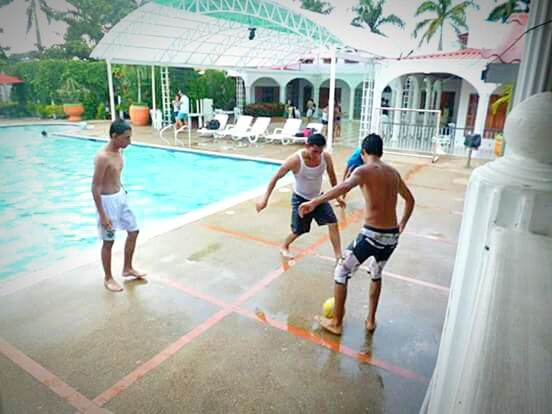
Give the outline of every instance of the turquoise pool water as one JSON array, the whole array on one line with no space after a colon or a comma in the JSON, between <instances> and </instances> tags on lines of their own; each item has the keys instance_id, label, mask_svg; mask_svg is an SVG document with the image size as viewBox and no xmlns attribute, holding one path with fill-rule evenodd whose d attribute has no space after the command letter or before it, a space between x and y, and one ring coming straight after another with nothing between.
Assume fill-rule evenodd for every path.
<instances>
[{"instance_id":1,"label":"turquoise pool water","mask_svg":"<svg viewBox=\"0 0 552 414\"><path fill-rule=\"evenodd\" d=\"M68 129L64 126L0 127L0 279L22 272L35 271L62 259L77 255L85 248L97 244L96 212L91 193L91 181L95 153L104 143L95 141L51 136L43 138L40 131L46 130L50 133ZM276 164L130 145L124 152L125 164L122 181L129 194L129 202L142 228L153 228L157 224L225 199L265 185L279 166Z\"/></svg>"}]
</instances>

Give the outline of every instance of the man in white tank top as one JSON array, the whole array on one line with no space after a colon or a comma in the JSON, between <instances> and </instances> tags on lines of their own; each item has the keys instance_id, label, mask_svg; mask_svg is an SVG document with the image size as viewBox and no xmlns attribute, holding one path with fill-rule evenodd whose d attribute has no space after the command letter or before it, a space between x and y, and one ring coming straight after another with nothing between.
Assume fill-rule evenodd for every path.
<instances>
[{"instance_id":1,"label":"man in white tank top","mask_svg":"<svg viewBox=\"0 0 552 414\"><path fill-rule=\"evenodd\" d=\"M288 158L269 182L266 193L256 204L256 209L258 213L265 208L278 180L284 177L291 170L295 177L291 202L292 206L291 229L281 248L282 257L289 259L293 257L289 250L291 244L301 235L310 231L311 223L314 218L319 226L328 225L330 240L337 260L342 257L339 231L336 217L329 203L322 203L309 214L304 217L299 216L298 208L301 203L314 199L322 194L322 183L324 172L327 172L332 186L337 185L337 180L331 156L323 150L327 142L322 134L313 134L308 138L304 148Z\"/></svg>"}]
</instances>

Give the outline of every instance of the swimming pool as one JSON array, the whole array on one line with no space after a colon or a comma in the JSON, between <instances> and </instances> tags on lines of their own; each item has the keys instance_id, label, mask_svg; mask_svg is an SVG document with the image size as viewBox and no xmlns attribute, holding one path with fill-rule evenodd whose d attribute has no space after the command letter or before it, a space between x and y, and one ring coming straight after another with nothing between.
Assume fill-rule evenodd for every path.
<instances>
[{"instance_id":1,"label":"swimming pool","mask_svg":"<svg viewBox=\"0 0 552 414\"><path fill-rule=\"evenodd\" d=\"M27 126L0 128L0 280L19 273L39 270L59 260L77 255L85 248L97 244L96 212L91 193L91 183L94 156L104 142L52 136L52 132L62 132L75 126ZM280 165L272 163L132 145L124 151L125 163L122 181L129 195L129 202L137 217L141 228L153 228L185 214L239 194L256 189L266 184ZM41 130L49 131L48 137L42 137Z\"/></svg>"}]
</instances>

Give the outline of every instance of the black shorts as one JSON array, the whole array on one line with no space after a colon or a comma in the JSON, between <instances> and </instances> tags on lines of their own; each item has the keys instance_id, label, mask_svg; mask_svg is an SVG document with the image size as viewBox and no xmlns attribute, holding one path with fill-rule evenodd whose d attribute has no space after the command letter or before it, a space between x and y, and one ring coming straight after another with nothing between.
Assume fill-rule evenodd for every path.
<instances>
[{"instance_id":1,"label":"black shorts","mask_svg":"<svg viewBox=\"0 0 552 414\"><path fill-rule=\"evenodd\" d=\"M337 219L332 208L328 202L325 202L317 206L313 211L302 218L299 215L298 209L300 204L309 201L306 199L294 193L293 192L291 200L292 209L291 216L291 230L294 234L298 235L310 232L312 219L314 219L319 226L337 223Z\"/></svg>"}]
</instances>

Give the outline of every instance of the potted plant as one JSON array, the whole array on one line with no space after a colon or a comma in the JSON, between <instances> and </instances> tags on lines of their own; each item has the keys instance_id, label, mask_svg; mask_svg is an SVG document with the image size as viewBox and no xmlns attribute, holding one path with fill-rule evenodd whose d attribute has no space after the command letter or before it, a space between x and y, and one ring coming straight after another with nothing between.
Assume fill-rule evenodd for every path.
<instances>
[{"instance_id":1,"label":"potted plant","mask_svg":"<svg viewBox=\"0 0 552 414\"><path fill-rule=\"evenodd\" d=\"M138 126L143 126L148 125L149 121L149 107L141 102L142 97L141 88L142 68L136 67L137 84L138 88L137 90L138 94L137 102L131 104L129 108L129 114L132 124Z\"/></svg>"},{"instance_id":2,"label":"potted plant","mask_svg":"<svg viewBox=\"0 0 552 414\"><path fill-rule=\"evenodd\" d=\"M84 107L80 101L80 96L84 89L78 85L76 81L73 78L69 77L64 81L59 91L59 94L62 98L63 102L63 107L64 113L68 116L68 120L72 122L76 122L81 120L81 116L84 112Z\"/></svg>"}]
</instances>

